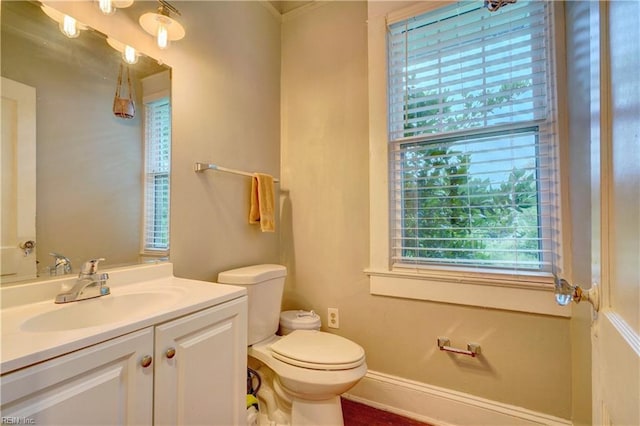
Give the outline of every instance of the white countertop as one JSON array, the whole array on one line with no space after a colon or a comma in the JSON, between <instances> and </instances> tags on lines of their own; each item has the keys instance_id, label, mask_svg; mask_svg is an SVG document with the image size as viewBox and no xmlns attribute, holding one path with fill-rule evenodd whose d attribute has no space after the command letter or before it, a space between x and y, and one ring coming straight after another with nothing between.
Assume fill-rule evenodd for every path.
<instances>
[{"instance_id":1,"label":"white countertop","mask_svg":"<svg viewBox=\"0 0 640 426\"><path fill-rule=\"evenodd\" d=\"M34 302L24 298L21 303L17 302L23 295L34 291L33 284L27 285L21 290L20 286L11 287L10 292L3 292L3 297L11 301L3 300L3 308L1 312L1 328L0 373L3 374L144 328L155 325L244 296L247 291L241 287L180 278L172 276L172 265L163 264L110 272L110 278L107 284L111 290L111 295L65 304L55 304L52 298ZM134 293L145 293L151 291L162 291L168 294L169 300L163 300L160 307L151 302L147 305L142 304L122 319L102 325L58 331L28 331L24 325L27 320L37 315L63 309L69 305L82 303L87 308L94 306L107 298ZM47 286L54 286L52 282L47 282ZM59 292L59 284L55 291Z\"/></svg>"}]
</instances>

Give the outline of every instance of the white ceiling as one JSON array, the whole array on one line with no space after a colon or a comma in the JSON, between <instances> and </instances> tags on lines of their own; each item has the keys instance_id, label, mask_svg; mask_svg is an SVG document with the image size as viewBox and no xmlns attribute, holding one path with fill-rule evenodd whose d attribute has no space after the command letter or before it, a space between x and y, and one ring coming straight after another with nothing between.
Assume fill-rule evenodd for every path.
<instances>
[{"instance_id":1,"label":"white ceiling","mask_svg":"<svg viewBox=\"0 0 640 426\"><path fill-rule=\"evenodd\" d=\"M310 3L313 1L307 0L299 0L287 1L273 0L269 2L283 15L295 9Z\"/></svg>"}]
</instances>

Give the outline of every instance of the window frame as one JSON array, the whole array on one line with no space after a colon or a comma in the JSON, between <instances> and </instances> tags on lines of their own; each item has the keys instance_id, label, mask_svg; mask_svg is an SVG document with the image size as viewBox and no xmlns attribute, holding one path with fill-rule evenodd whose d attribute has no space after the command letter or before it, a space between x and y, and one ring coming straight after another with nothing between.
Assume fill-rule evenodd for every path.
<instances>
[{"instance_id":1,"label":"window frame","mask_svg":"<svg viewBox=\"0 0 640 426\"><path fill-rule=\"evenodd\" d=\"M369 39L369 116L370 178L370 266L364 271L370 278L370 294L528 312L567 317L571 315L571 308L556 306L553 297L553 279L550 274L533 272L525 274L487 269L430 265L417 268L411 265L392 266L390 241L391 199L389 156L387 85L387 25L437 8L452 2L380 3L369 3L368 35ZM563 8L550 1L552 23L554 31L550 55L554 57L554 68L551 74L556 82L564 78L564 57L562 28ZM557 207L560 213L561 239L561 253L570 237L570 230L566 224L566 197L562 197L561 204ZM560 193L564 193L566 188L565 148L560 144L558 153L560 160ZM556 84L557 116L561 117L565 107L562 99L563 85ZM558 121L558 139L566 142L566 125ZM563 277L570 277L571 271L564 267ZM560 261L562 265L571 265L562 255Z\"/></svg>"}]
</instances>

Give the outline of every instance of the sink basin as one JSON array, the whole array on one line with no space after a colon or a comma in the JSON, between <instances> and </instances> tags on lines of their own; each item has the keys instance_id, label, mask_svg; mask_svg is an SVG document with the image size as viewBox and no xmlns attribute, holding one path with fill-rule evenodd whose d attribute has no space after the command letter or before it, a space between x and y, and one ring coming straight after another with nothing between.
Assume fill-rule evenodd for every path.
<instances>
[{"instance_id":1,"label":"sink basin","mask_svg":"<svg viewBox=\"0 0 640 426\"><path fill-rule=\"evenodd\" d=\"M111 295L59 305L53 310L36 315L23 322L20 327L23 331L38 332L62 331L99 326L117 322L126 318L139 317L143 316L174 304L181 292L171 289L164 291L156 291Z\"/></svg>"}]
</instances>

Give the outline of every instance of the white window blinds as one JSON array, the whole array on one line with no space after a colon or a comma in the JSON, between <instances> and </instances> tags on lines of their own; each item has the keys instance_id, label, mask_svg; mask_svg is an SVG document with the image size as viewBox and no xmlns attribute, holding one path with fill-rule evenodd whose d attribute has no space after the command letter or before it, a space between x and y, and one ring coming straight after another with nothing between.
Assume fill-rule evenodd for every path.
<instances>
[{"instance_id":1,"label":"white window blinds","mask_svg":"<svg viewBox=\"0 0 640 426\"><path fill-rule=\"evenodd\" d=\"M557 246L556 152L553 133L555 112L552 86L548 4L543 1L519 1L491 14L478 1L460 2L390 25L388 38L389 108L391 179L391 233L392 262L395 266L418 265L468 266L551 272L554 268Z\"/></svg>"},{"instance_id":2,"label":"white window blinds","mask_svg":"<svg viewBox=\"0 0 640 426\"><path fill-rule=\"evenodd\" d=\"M547 118L547 77L546 6L544 1L522 1L507 6L495 13L489 13L478 0L458 3L390 26L389 44L390 122L392 140L423 134L438 133L524 121Z\"/></svg>"},{"instance_id":3,"label":"white window blinds","mask_svg":"<svg viewBox=\"0 0 640 426\"><path fill-rule=\"evenodd\" d=\"M171 114L169 98L163 98L156 101L145 103L145 123L146 159L145 163L144 232L144 251L169 251L169 194L171 123Z\"/></svg>"}]
</instances>

